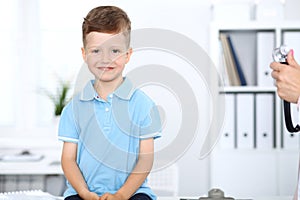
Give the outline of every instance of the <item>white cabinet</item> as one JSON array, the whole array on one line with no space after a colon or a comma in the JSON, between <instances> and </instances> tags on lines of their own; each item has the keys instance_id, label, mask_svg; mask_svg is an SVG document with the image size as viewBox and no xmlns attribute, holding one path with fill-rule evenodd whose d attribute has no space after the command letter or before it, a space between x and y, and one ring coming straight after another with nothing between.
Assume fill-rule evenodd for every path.
<instances>
[{"instance_id":1,"label":"white cabinet","mask_svg":"<svg viewBox=\"0 0 300 200\"><path fill-rule=\"evenodd\" d=\"M291 134L286 131L283 118L282 105L282 101L278 98L273 80L271 77L269 65L272 61L272 49L283 44L285 44L294 49L296 58L300 63L300 21L281 21L283 22L265 23L254 22L236 23L212 23L210 29L210 55L217 69L223 77L225 85L221 85L228 101L225 103L226 117L219 141L212 153L210 158L211 164L210 188L219 187L227 194L239 198L263 196L292 196L295 192L298 174L299 152L299 133ZM245 75L247 84L244 86L233 86L229 85L222 47L220 40L220 34L224 34L229 36L233 45L235 54Z\"/></svg>"}]
</instances>

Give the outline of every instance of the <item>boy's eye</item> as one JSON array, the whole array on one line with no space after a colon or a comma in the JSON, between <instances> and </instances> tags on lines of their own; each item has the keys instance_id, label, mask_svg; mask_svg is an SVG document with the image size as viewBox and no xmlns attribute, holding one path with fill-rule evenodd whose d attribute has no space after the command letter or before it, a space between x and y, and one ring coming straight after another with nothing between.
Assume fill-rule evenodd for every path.
<instances>
[{"instance_id":1,"label":"boy's eye","mask_svg":"<svg viewBox=\"0 0 300 200\"><path fill-rule=\"evenodd\" d=\"M90 51L92 52L91 53L95 54L100 53L100 50L98 49L94 49Z\"/></svg>"},{"instance_id":2,"label":"boy's eye","mask_svg":"<svg viewBox=\"0 0 300 200\"><path fill-rule=\"evenodd\" d=\"M117 54L121 53L121 50L117 49L113 49L112 52L112 53Z\"/></svg>"}]
</instances>

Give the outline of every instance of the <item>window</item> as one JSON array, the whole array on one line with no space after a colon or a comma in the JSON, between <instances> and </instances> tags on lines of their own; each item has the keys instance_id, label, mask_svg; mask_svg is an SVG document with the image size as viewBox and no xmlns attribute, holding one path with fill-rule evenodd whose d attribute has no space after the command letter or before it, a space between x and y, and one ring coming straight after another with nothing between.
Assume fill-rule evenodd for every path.
<instances>
[{"instance_id":1,"label":"window","mask_svg":"<svg viewBox=\"0 0 300 200\"><path fill-rule=\"evenodd\" d=\"M1 109L0 116L0 125L3 126L14 125L16 118L15 112L16 113L15 105L16 103L14 98L16 91L16 82L14 81L15 77L17 61L16 63L16 57L18 53L17 43L14 37L14 33L16 28L15 18L16 12L15 14L14 9L16 1L0 1L0 36L1 34L0 41L1 46L0 49L0 56L1 60L0 75L0 88L1 96L0 111ZM13 20L6 20L11 19Z\"/></svg>"},{"instance_id":2,"label":"window","mask_svg":"<svg viewBox=\"0 0 300 200\"><path fill-rule=\"evenodd\" d=\"M61 79L71 81L75 81L78 72L83 62L81 54L82 41L81 38L81 25L84 16L81 9L82 7L78 2L70 1L40 1L39 8L40 17L41 57L40 75L37 81L42 88L46 88L54 92L56 89L58 79ZM53 106L48 98L43 97L39 97L38 106L41 111L38 118L40 123L45 123L53 116ZM71 5L73 9L69 9Z\"/></svg>"},{"instance_id":3,"label":"window","mask_svg":"<svg viewBox=\"0 0 300 200\"><path fill-rule=\"evenodd\" d=\"M54 107L50 99L40 92L42 88L49 90L54 92L58 86L58 78L70 81L75 81L78 72L83 62L81 55L81 24L86 11L79 2L75 3L72 1L33 1L11 0L9 1L0 1L0 41L1 45L0 50L1 65L0 70L0 90L1 94L0 115L0 136L5 136L13 134L40 134L44 128L48 129L51 125L54 114ZM69 95L73 95L71 90ZM73 9L69 9L71 5Z\"/></svg>"}]
</instances>

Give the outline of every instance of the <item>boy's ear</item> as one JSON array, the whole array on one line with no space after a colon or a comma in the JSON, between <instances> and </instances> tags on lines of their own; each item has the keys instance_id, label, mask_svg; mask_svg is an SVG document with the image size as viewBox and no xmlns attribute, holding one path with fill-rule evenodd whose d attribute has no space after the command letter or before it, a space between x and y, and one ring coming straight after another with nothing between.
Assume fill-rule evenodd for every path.
<instances>
[{"instance_id":1,"label":"boy's ear","mask_svg":"<svg viewBox=\"0 0 300 200\"><path fill-rule=\"evenodd\" d=\"M82 53L82 57L85 63L86 61L86 53L84 47L81 48Z\"/></svg>"},{"instance_id":2,"label":"boy's ear","mask_svg":"<svg viewBox=\"0 0 300 200\"><path fill-rule=\"evenodd\" d=\"M132 48L129 48L126 54L126 65L129 61L133 51Z\"/></svg>"}]
</instances>

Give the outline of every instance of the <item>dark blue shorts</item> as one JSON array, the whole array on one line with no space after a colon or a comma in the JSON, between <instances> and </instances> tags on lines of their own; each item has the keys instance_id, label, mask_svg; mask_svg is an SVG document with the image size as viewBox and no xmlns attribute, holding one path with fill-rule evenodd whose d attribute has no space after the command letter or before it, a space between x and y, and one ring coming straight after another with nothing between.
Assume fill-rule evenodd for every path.
<instances>
[{"instance_id":1,"label":"dark blue shorts","mask_svg":"<svg viewBox=\"0 0 300 200\"><path fill-rule=\"evenodd\" d=\"M143 193L138 193L136 194L129 199L130 200L152 200L149 196ZM65 200L81 200L83 199L78 196L80 195L71 195L73 196L66 197Z\"/></svg>"}]
</instances>

